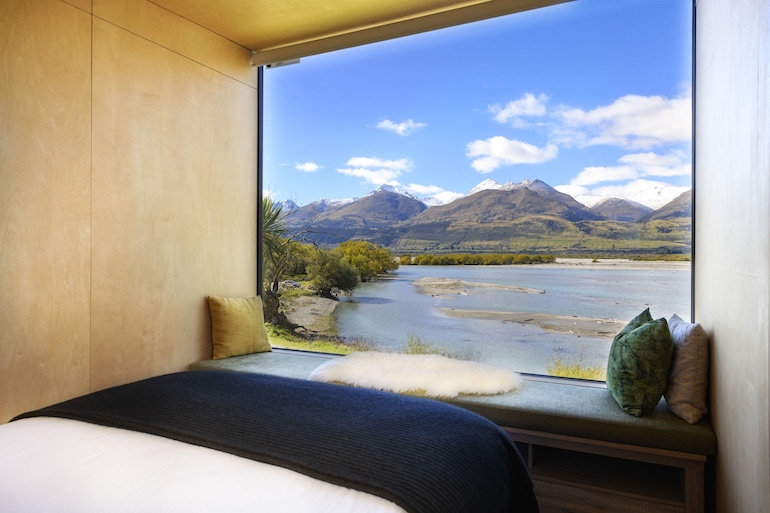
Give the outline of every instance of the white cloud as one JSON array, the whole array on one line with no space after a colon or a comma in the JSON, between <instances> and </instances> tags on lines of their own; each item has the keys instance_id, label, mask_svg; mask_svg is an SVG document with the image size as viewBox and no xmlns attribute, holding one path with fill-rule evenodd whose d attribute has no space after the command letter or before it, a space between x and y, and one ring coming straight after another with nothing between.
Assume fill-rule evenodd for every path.
<instances>
[{"instance_id":1,"label":"white cloud","mask_svg":"<svg viewBox=\"0 0 770 513\"><path fill-rule=\"evenodd\" d=\"M443 204L447 204L465 196L464 194L448 191L444 191L437 194L431 196L436 199L438 203Z\"/></svg>"},{"instance_id":2,"label":"white cloud","mask_svg":"<svg viewBox=\"0 0 770 513\"><path fill-rule=\"evenodd\" d=\"M558 151L557 145L549 144L543 149L536 146L516 140L511 140L501 136L496 136L488 139L472 141L466 146L466 155L473 159L471 166L479 172L484 173L489 173L501 166L523 164L537 164L556 158Z\"/></svg>"},{"instance_id":3,"label":"white cloud","mask_svg":"<svg viewBox=\"0 0 770 513\"><path fill-rule=\"evenodd\" d=\"M581 186L575 185L569 184L571 185L560 185L554 186L554 189L562 193L567 194L575 198L586 195L591 194L588 188Z\"/></svg>"},{"instance_id":4,"label":"white cloud","mask_svg":"<svg viewBox=\"0 0 770 513\"><path fill-rule=\"evenodd\" d=\"M337 171L345 175L363 178L368 182L379 186L384 184L396 186L401 185L396 179L399 175L399 173L388 169L378 169L374 170L362 168L344 168Z\"/></svg>"},{"instance_id":5,"label":"white cloud","mask_svg":"<svg viewBox=\"0 0 770 513\"><path fill-rule=\"evenodd\" d=\"M489 111L494 115L494 119L500 123L511 123L515 126L524 126L525 122L521 118L525 116L530 117L544 116L547 112L545 104L548 100L548 96L541 94L536 97L531 93L527 93L519 99L507 103L503 108L498 105L493 105L489 107Z\"/></svg>"},{"instance_id":6,"label":"white cloud","mask_svg":"<svg viewBox=\"0 0 770 513\"><path fill-rule=\"evenodd\" d=\"M564 106L556 111L555 116L562 124L553 128L552 136L555 143L581 147L604 144L633 149L645 149L657 146L688 141L691 139L691 99L689 95L670 99L662 96L627 95L615 100L612 104L598 107L589 111Z\"/></svg>"},{"instance_id":7,"label":"white cloud","mask_svg":"<svg viewBox=\"0 0 770 513\"><path fill-rule=\"evenodd\" d=\"M353 157L347 161L347 165L356 167L375 168L384 168L396 170L400 172L411 169L413 164L411 160L406 158L397 160L385 160L374 157Z\"/></svg>"},{"instance_id":8,"label":"white cloud","mask_svg":"<svg viewBox=\"0 0 770 513\"><path fill-rule=\"evenodd\" d=\"M347 165L353 167L336 169L338 172L345 175L362 178L368 182L378 186L385 185L399 186L400 184L397 179L402 172L409 171L413 165L411 159L385 160L374 157L355 157L347 160Z\"/></svg>"},{"instance_id":9,"label":"white cloud","mask_svg":"<svg viewBox=\"0 0 770 513\"><path fill-rule=\"evenodd\" d=\"M662 207L683 193L691 189L689 186L676 186L666 182L642 179L637 179L624 184L608 185L590 189L586 187L571 185L560 185L553 187L558 191L569 195L586 206L591 207L608 197L615 197L624 198L647 206L654 209Z\"/></svg>"},{"instance_id":10,"label":"white cloud","mask_svg":"<svg viewBox=\"0 0 770 513\"><path fill-rule=\"evenodd\" d=\"M418 123L411 119L400 123L396 123L387 119L380 122L376 127L382 129L390 131L402 136L408 136L428 125L425 123Z\"/></svg>"},{"instance_id":11,"label":"white cloud","mask_svg":"<svg viewBox=\"0 0 770 513\"><path fill-rule=\"evenodd\" d=\"M424 185L411 183L407 186L407 190L412 193L420 195L430 195L439 193L444 192L444 189L438 186L432 185Z\"/></svg>"},{"instance_id":12,"label":"white cloud","mask_svg":"<svg viewBox=\"0 0 770 513\"><path fill-rule=\"evenodd\" d=\"M406 188L407 191L417 196L429 199L428 204L447 204L464 196L464 194L444 190L442 187L434 185L425 185L410 183Z\"/></svg>"},{"instance_id":13,"label":"white cloud","mask_svg":"<svg viewBox=\"0 0 770 513\"><path fill-rule=\"evenodd\" d=\"M616 185L599 187L591 190L592 195L601 196L622 197L648 206L654 209L660 208L691 188L688 186L674 186L669 183L642 179L638 179L622 185Z\"/></svg>"},{"instance_id":14,"label":"white cloud","mask_svg":"<svg viewBox=\"0 0 770 513\"><path fill-rule=\"evenodd\" d=\"M619 182L652 176L663 177L686 176L691 174L691 166L685 153L680 150L674 149L663 155L652 152L627 154L617 160L623 165L615 166L592 166L584 168L581 172L570 181L569 186L590 186L605 182Z\"/></svg>"},{"instance_id":15,"label":"white cloud","mask_svg":"<svg viewBox=\"0 0 770 513\"><path fill-rule=\"evenodd\" d=\"M570 185L583 186L593 185L602 182L628 180L637 178L638 173L634 167L630 166L619 166L601 167L597 166L595 167L586 167L574 178L570 181Z\"/></svg>"},{"instance_id":16,"label":"white cloud","mask_svg":"<svg viewBox=\"0 0 770 513\"><path fill-rule=\"evenodd\" d=\"M306 162L304 163L295 165L295 169L305 172L315 172L324 167L317 164L318 163L310 162Z\"/></svg>"},{"instance_id":17,"label":"white cloud","mask_svg":"<svg viewBox=\"0 0 770 513\"><path fill-rule=\"evenodd\" d=\"M665 177L690 175L692 171L692 167L683 151L679 150L672 150L666 155L661 155L653 152L629 154L620 158L619 162L626 163L635 167L645 176L658 176Z\"/></svg>"}]
</instances>

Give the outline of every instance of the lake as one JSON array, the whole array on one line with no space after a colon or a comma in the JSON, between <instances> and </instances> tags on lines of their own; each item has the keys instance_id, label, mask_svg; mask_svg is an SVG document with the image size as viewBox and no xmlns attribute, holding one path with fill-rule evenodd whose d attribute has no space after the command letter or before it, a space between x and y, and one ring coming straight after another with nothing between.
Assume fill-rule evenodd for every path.
<instances>
[{"instance_id":1,"label":"lake","mask_svg":"<svg viewBox=\"0 0 770 513\"><path fill-rule=\"evenodd\" d=\"M690 263L638 263L593 265L588 260L585 265L481 266L404 266L384 279L359 285L352 296L343 299L334 311L339 335L346 337L361 336L376 343L379 350L401 350L411 336L458 354L470 354L482 361L512 368L520 372L543 373L558 353L569 359L582 357L584 362L605 365L612 340L611 336L583 336L545 331L538 326L502 320L471 319L447 315L440 309L537 313L602 319L613 334L648 306L654 318L669 317L675 313L685 319L690 319ZM443 278L543 290L542 295L488 287L469 287L451 294L433 295L421 293L414 281L426 277Z\"/></svg>"}]
</instances>

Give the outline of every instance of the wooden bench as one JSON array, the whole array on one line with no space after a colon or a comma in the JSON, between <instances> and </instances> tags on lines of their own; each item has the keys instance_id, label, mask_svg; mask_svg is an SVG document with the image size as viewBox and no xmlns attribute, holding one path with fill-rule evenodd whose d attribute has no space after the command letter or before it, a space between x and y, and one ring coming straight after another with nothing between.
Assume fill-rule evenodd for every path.
<instances>
[{"instance_id":1,"label":"wooden bench","mask_svg":"<svg viewBox=\"0 0 770 513\"><path fill-rule=\"evenodd\" d=\"M525 375L523 386L511 393L489 396L461 396L448 402L475 412L500 425L517 444L528 462L542 511L625 512L700 513L704 511L704 470L707 459L716 452L716 438L707 418L692 426L672 414L662 399L652 414L639 418L628 415L619 408L604 386L600 384ZM337 356L297 351L274 350L270 353L261 353L213 361L207 360L194 363L190 370L222 370L265 373L304 379L321 363Z\"/></svg>"}]
</instances>

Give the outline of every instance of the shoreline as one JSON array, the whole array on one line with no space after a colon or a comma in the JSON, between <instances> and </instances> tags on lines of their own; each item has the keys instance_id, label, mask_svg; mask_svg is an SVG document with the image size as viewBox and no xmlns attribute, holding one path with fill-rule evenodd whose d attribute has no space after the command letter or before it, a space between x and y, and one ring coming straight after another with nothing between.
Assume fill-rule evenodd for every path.
<instances>
[{"instance_id":1,"label":"shoreline","mask_svg":"<svg viewBox=\"0 0 770 513\"><path fill-rule=\"evenodd\" d=\"M692 261L642 260L620 259L612 259L570 258L556 258L555 262L551 263L535 264L526 264L530 267L566 269L579 268L583 269L587 268L620 270L683 270L681 271L690 270Z\"/></svg>"},{"instance_id":2,"label":"shoreline","mask_svg":"<svg viewBox=\"0 0 770 513\"><path fill-rule=\"evenodd\" d=\"M303 328L306 334L311 335L332 336L336 336L336 327L333 318L333 313L340 301L318 296L301 296L292 299L282 301L282 310L289 321Z\"/></svg>"}]
</instances>

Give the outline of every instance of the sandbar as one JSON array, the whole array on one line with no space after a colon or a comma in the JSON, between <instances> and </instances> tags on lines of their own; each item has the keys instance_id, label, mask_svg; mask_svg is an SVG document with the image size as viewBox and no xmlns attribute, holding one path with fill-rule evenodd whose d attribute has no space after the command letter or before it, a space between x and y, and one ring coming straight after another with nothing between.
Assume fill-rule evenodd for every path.
<instances>
[{"instance_id":1,"label":"sandbar","mask_svg":"<svg viewBox=\"0 0 770 513\"><path fill-rule=\"evenodd\" d=\"M626 326L627 321L605 318L593 318L574 316L565 316L540 313L489 311L447 308L439 308L443 313L450 316L467 319L496 320L504 323L509 322L536 326L546 331L561 334L602 338L612 338Z\"/></svg>"},{"instance_id":2,"label":"sandbar","mask_svg":"<svg viewBox=\"0 0 770 513\"><path fill-rule=\"evenodd\" d=\"M442 296L458 294L465 295L469 294L471 288L488 288L504 290L521 293L536 294L544 294L545 290L517 286L491 283L470 281L455 279L435 277L423 277L412 282L422 294L434 296Z\"/></svg>"}]
</instances>

